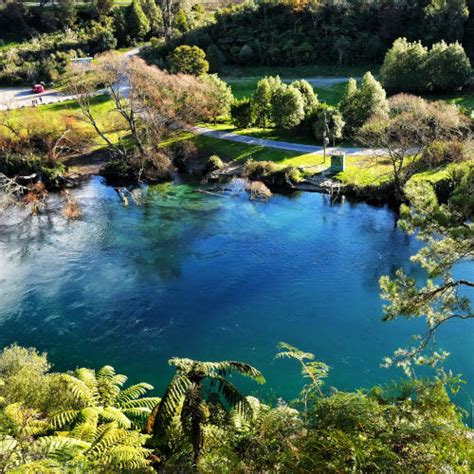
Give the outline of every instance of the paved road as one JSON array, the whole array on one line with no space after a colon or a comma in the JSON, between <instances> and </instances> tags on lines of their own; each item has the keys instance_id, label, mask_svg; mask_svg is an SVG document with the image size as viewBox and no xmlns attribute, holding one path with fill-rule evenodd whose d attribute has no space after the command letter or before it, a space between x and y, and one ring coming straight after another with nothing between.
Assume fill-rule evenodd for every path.
<instances>
[{"instance_id":1,"label":"paved road","mask_svg":"<svg viewBox=\"0 0 474 474\"><path fill-rule=\"evenodd\" d=\"M296 152L306 154L323 154L323 146L317 146L293 143L259 138L228 132L215 130L204 127L192 127L191 131L197 134L212 137L218 139L222 139L249 145L259 146ZM380 149L374 149L350 147L326 147L327 154L337 154L344 153L352 156L383 155L387 153Z\"/></svg>"},{"instance_id":2,"label":"paved road","mask_svg":"<svg viewBox=\"0 0 474 474\"><path fill-rule=\"evenodd\" d=\"M31 88L27 87L13 87L11 88L0 88L0 110L30 107L34 106L34 101L37 100L37 105L44 104L49 104L74 99L75 96L62 93L53 89L47 90L43 93L39 94L35 94L31 92ZM121 53L126 57L131 57L138 54L141 48L141 46ZM98 91L98 94L103 93L103 91Z\"/></svg>"}]
</instances>

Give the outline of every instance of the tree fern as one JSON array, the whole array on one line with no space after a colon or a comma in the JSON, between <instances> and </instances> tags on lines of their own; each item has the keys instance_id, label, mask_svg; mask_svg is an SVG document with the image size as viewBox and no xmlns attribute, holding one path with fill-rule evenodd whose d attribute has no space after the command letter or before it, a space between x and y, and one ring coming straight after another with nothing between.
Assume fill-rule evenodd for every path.
<instances>
[{"instance_id":1,"label":"tree fern","mask_svg":"<svg viewBox=\"0 0 474 474\"><path fill-rule=\"evenodd\" d=\"M329 370L329 366L322 362L314 361L314 354L308 352L304 352L293 346L284 342L280 342L277 347L281 350L276 354L275 358L287 358L296 360L301 364L303 377L310 379L310 385L305 387L303 391L303 397L305 401L312 391L316 391L320 397L324 396L321 388L323 384L323 379L327 377Z\"/></svg>"},{"instance_id":2,"label":"tree fern","mask_svg":"<svg viewBox=\"0 0 474 474\"><path fill-rule=\"evenodd\" d=\"M238 389L224 377L234 373L250 378L259 383L264 383L265 379L259 371L248 364L235 361L209 362L195 361L188 358L171 358L169 364L176 367L177 372L168 387L160 402L153 410L149 418L147 428L148 432L153 432L155 441L162 441L177 425L187 437L193 446L195 464L198 462L203 441L203 429L209 418L209 409L212 405L206 403L203 384L205 380L209 380L211 389L225 401L224 406L231 408L238 403L242 403L242 412L248 412L252 409Z\"/></svg>"},{"instance_id":3,"label":"tree fern","mask_svg":"<svg viewBox=\"0 0 474 474\"><path fill-rule=\"evenodd\" d=\"M57 429L68 426L73 430L78 425L103 422L107 423L113 421L117 422L120 427L127 428L133 427L144 428L146 417L142 415L137 417L135 412L127 412L131 408L141 408L150 414L152 409L159 401L157 397L148 398L143 396L147 391L152 390L154 386L144 383L140 383L122 390L121 387L127 382L127 376L116 373L114 368L110 366L105 366L96 371L84 368L76 369L73 374L64 374L63 378L71 392L82 408L57 414L51 420L52 427ZM79 430L84 429L79 425ZM127 413L131 414L130 418Z\"/></svg>"}]
</instances>

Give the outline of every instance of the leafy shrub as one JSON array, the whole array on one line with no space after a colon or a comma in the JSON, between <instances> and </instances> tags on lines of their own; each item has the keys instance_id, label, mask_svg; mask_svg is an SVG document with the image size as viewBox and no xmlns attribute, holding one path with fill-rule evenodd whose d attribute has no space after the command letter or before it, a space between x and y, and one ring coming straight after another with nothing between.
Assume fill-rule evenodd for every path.
<instances>
[{"instance_id":1,"label":"leafy shrub","mask_svg":"<svg viewBox=\"0 0 474 474\"><path fill-rule=\"evenodd\" d=\"M208 159L204 168L203 173L205 175L209 174L213 172L221 169L224 168L224 164L220 158L220 157L216 155L211 155Z\"/></svg>"},{"instance_id":2,"label":"leafy shrub","mask_svg":"<svg viewBox=\"0 0 474 474\"><path fill-rule=\"evenodd\" d=\"M399 38L394 43L392 47L387 53L381 71L381 78L384 85L391 93L400 91L421 93L429 91L434 92L444 92L459 89L469 84L472 72L469 60L462 46L458 43L447 44L443 41L432 45L430 51L419 42L410 43L404 38Z\"/></svg>"},{"instance_id":3,"label":"leafy shrub","mask_svg":"<svg viewBox=\"0 0 474 474\"><path fill-rule=\"evenodd\" d=\"M462 142L456 141L434 141L424 150L420 160L423 168L429 167L430 168L434 168L449 163L457 163L467 160L465 146Z\"/></svg>"},{"instance_id":4,"label":"leafy shrub","mask_svg":"<svg viewBox=\"0 0 474 474\"><path fill-rule=\"evenodd\" d=\"M189 170L192 161L198 157L199 153L197 146L190 140L182 140L173 144L171 148L171 152L173 157L173 163L179 171L185 172Z\"/></svg>"},{"instance_id":5,"label":"leafy shrub","mask_svg":"<svg viewBox=\"0 0 474 474\"><path fill-rule=\"evenodd\" d=\"M140 41L144 39L151 29L150 22L148 18L143 11L142 6L140 0L134 0L128 8L126 14L127 26L127 30L130 37L135 41Z\"/></svg>"},{"instance_id":6,"label":"leafy shrub","mask_svg":"<svg viewBox=\"0 0 474 474\"><path fill-rule=\"evenodd\" d=\"M293 167L282 167L270 161L257 161L249 160L245 165L243 176L255 181L261 181L271 188L276 188L293 187L293 183L300 181L301 177L299 171Z\"/></svg>"},{"instance_id":7,"label":"leafy shrub","mask_svg":"<svg viewBox=\"0 0 474 474\"><path fill-rule=\"evenodd\" d=\"M360 88L354 79L350 79L344 96L341 102L340 107L345 122L346 131L348 135L353 135L364 123L368 119L375 114L383 114L387 112L388 108L388 104L385 91L377 80L373 76L369 71L363 76Z\"/></svg>"},{"instance_id":8,"label":"leafy shrub","mask_svg":"<svg viewBox=\"0 0 474 474\"><path fill-rule=\"evenodd\" d=\"M200 48L196 46L190 46L184 45L176 48L167 58L169 68L172 73L181 73L194 75L198 76L207 73L209 69L209 64L206 58L205 52Z\"/></svg>"},{"instance_id":9,"label":"leafy shrub","mask_svg":"<svg viewBox=\"0 0 474 474\"><path fill-rule=\"evenodd\" d=\"M246 128L250 126L254 123L254 115L252 107L251 100L246 98L239 100L234 100L231 106L230 111L232 123L239 128Z\"/></svg>"},{"instance_id":10,"label":"leafy shrub","mask_svg":"<svg viewBox=\"0 0 474 474\"><path fill-rule=\"evenodd\" d=\"M305 102L301 93L295 87L282 84L275 93L272 98L272 118L277 128L290 129L300 124L304 118L305 114L304 105L305 107Z\"/></svg>"},{"instance_id":11,"label":"leafy shrub","mask_svg":"<svg viewBox=\"0 0 474 474\"><path fill-rule=\"evenodd\" d=\"M341 114L337 108L322 104L318 108L311 116L312 126L314 136L318 142L322 142L326 125L325 124L325 118L327 126L326 135L330 142L334 145L336 141L341 139L343 135L343 131L345 123Z\"/></svg>"}]
</instances>

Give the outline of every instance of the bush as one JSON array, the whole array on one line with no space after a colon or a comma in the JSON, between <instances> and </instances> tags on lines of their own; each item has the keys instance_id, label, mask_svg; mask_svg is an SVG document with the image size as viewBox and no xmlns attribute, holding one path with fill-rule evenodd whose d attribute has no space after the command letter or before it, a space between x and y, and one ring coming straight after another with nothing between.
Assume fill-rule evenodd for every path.
<instances>
[{"instance_id":1,"label":"bush","mask_svg":"<svg viewBox=\"0 0 474 474\"><path fill-rule=\"evenodd\" d=\"M450 163L458 163L466 160L466 153L464 143L457 141L436 141L424 150L420 160L421 169L434 168Z\"/></svg>"},{"instance_id":2,"label":"bush","mask_svg":"<svg viewBox=\"0 0 474 474\"><path fill-rule=\"evenodd\" d=\"M346 123L346 133L351 137L373 114L385 114L388 110L388 104L385 91L379 82L374 78L369 71L363 76L360 88L354 79L350 79L344 96L340 104L340 108Z\"/></svg>"},{"instance_id":3,"label":"bush","mask_svg":"<svg viewBox=\"0 0 474 474\"><path fill-rule=\"evenodd\" d=\"M291 83L291 86L297 89L301 94L303 98L304 104L304 111L306 117L317 109L319 103L317 96L313 88L309 82L305 80L299 80Z\"/></svg>"},{"instance_id":4,"label":"bush","mask_svg":"<svg viewBox=\"0 0 474 474\"><path fill-rule=\"evenodd\" d=\"M254 123L254 118L251 100L246 98L239 100L234 100L230 108L231 120L234 125L239 128L246 128L250 126Z\"/></svg>"},{"instance_id":5,"label":"bush","mask_svg":"<svg viewBox=\"0 0 474 474\"><path fill-rule=\"evenodd\" d=\"M207 86L207 108L209 116L216 122L217 116L227 116L229 113L231 105L234 99L231 88L228 84L217 76L216 74L202 76L202 80Z\"/></svg>"},{"instance_id":6,"label":"bush","mask_svg":"<svg viewBox=\"0 0 474 474\"><path fill-rule=\"evenodd\" d=\"M191 162L197 158L199 154L197 146L191 141L187 140L183 140L177 142L173 144L171 148L171 152L173 157L173 163L179 171L184 172L188 172L191 166Z\"/></svg>"},{"instance_id":7,"label":"bush","mask_svg":"<svg viewBox=\"0 0 474 474\"><path fill-rule=\"evenodd\" d=\"M209 64L206 58L205 52L200 48L196 46L190 46L184 45L176 48L167 58L169 68L172 73L181 73L194 75L198 76L207 73L209 69Z\"/></svg>"},{"instance_id":8,"label":"bush","mask_svg":"<svg viewBox=\"0 0 474 474\"><path fill-rule=\"evenodd\" d=\"M245 165L243 176L255 181L261 181L271 188L292 188L294 183L300 181L301 177L299 171L293 167L286 167L280 166L270 161L257 161L249 160Z\"/></svg>"},{"instance_id":9,"label":"bush","mask_svg":"<svg viewBox=\"0 0 474 474\"><path fill-rule=\"evenodd\" d=\"M276 126L283 129L290 129L297 126L301 123L305 116L304 105L304 100L299 90L293 87L282 84L275 93L272 99L272 119Z\"/></svg>"},{"instance_id":10,"label":"bush","mask_svg":"<svg viewBox=\"0 0 474 474\"><path fill-rule=\"evenodd\" d=\"M444 41L434 44L429 50L419 42L409 42L404 38L399 38L394 43L391 49L387 52L381 71L381 81L390 93L403 91L416 93L431 92L445 92L462 88L469 83L472 72L470 62L461 45L457 42L448 45Z\"/></svg>"},{"instance_id":11,"label":"bush","mask_svg":"<svg viewBox=\"0 0 474 474\"><path fill-rule=\"evenodd\" d=\"M470 82L472 71L470 62L461 45L457 42L449 45L443 41L433 45L429 53L425 63L425 73L429 83L428 88L434 92L446 92L459 89L465 86Z\"/></svg>"},{"instance_id":12,"label":"bush","mask_svg":"<svg viewBox=\"0 0 474 474\"><path fill-rule=\"evenodd\" d=\"M216 155L213 155L209 157L203 170L203 175L207 175L213 172L221 169L224 168L224 164L220 158L220 157Z\"/></svg>"}]
</instances>

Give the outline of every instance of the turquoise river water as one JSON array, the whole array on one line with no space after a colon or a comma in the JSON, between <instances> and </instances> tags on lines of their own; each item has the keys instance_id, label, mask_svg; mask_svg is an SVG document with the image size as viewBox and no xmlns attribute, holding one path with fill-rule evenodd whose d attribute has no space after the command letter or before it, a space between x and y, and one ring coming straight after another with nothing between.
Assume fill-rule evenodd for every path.
<instances>
[{"instance_id":1,"label":"turquoise river water","mask_svg":"<svg viewBox=\"0 0 474 474\"><path fill-rule=\"evenodd\" d=\"M237 187L223 198L201 193L194 184L150 186L141 205L123 206L114 189L103 184L100 178L94 178L74 191L83 211L82 220L68 222L60 216L60 197L51 196L52 206L46 215L30 218L17 211L0 222L0 347L15 342L47 351L58 370L82 366L97 367L109 363L133 381L149 381L161 393L173 372L166 362L172 356L184 356L204 360L236 359L251 363L263 371L268 381L262 388L245 382L243 388L271 399L296 397L302 385L299 369L292 361L273 360L278 342L283 340L310 352L332 367L328 385L343 389L352 389L390 381L402 375L400 370L380 368L382 358L410 341L410 336L424 328L421 321L382 322L378 279L400 266L411 272L418 271L407 261L420 245L396 228L396 216L390 209L345 201L332 205L326 195L307 193L289 196L276 195L267 203L249 201L248 196ZM470 382L457 397L463 405L474 393L473 324L452 322L441 331L437 344L453 353L446 365Z\"/></svg>"}]
</instances>

